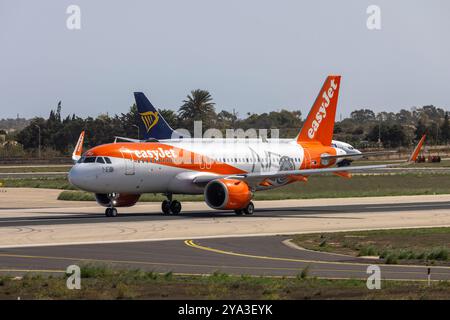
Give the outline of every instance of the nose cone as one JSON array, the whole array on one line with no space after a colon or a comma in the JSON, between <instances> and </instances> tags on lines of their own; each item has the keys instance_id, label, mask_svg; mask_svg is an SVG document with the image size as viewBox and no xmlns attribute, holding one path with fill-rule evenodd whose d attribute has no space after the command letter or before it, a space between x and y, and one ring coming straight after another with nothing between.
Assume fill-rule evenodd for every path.
<instances>
[{"instance_id":1,"label":"nose cone","mask_svg":"<svg viewBox=\"0 0 450 320\"><path fill-rule=\"evenodd\" d=\"M97 176L97 172L94 169L83 164L76 164L70 170L68 175L68 179L70 183L80 189L87 191L92 191L95 187L95 181Z\"/></svg>"},{"instance_id":2,"label":"nose cone","mask_svg":"<svg viewBox=\"0 0 450 320\"><path fill-rule=\"evenodd\" d=\"M71 185L72 184L74 186L79 188L82 189L83 179L80 170L79 166L75 165L71 168L71 169L68 174L68 179Z\"/></svg>"},{"instance_id":3,"label":"nose cone","mask_svg":"<svg viewBox=\"0 0 450 320\"><path fill-rule=\"evenodd\" d=\"M336 155L343 155L347 154L345 151L345 150L338 148L334 149L336 150Z\"/></svg>"}]
</instances>

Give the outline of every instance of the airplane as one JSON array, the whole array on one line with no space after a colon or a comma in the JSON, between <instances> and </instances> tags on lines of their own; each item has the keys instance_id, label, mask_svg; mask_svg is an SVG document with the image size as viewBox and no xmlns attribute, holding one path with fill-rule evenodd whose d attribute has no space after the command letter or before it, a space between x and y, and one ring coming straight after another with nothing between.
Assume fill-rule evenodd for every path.
<instances>
[{"instance_id":1,"label":"airplane","mask_svg":"<svg viewBox=\"0 0 450 320\"><path fill-rule=\"evenodd\" d=\"M373 170L395 166L400 164L388 164L359 166L333 167L337 160L349 156L341 148L331 147L341 76L337 75L330 75L326 79L296 139L275 140L247 139L194 139L188 140L178 139L159 141L155 139L144 142L117 142L100 145L83 152L84 131L82 132L72 155L75 162L68 175L70 183L80 189L94 193L98 203L106 208L105 215L111 218L118 215L117 207L134 206L142 193L162 193L168 198L161 203L162 214L178 215L181 211L181 203L172 196L178 194L203 194L206 204L213 209L224 210L233 210L238 215L250 215L254 213L253 194L258 191L271 189L298 182L306 182L310 176L330 173L350 179L352 172ZM415 161L425 140L424 135L404 165Z\"/></svg>"},{"instance_id":2,"label":"airplane","mask_svg":"<svg viewBox=\"0 0 450 320\"><path fill-rule=\"evenodd\" d=\"M141 121L139 122L140 132L143 132L145 142L152 139L156 139L162 142L166 142L168 140L185 139L197 139L195 138L191 138L190 134L186 134L178 130L174 130L167 122L159 111L151 103L144 93L140 92L135 92L134 94L137 108ZM338 158L335 163L339 166L346 166L351 164L353 160L359 160L370 155L380 155L380 153L363 154L361 151L349 144L338 140L331 140L331 147L342 149L345 153L349 155L349 158ZM133 142L141 142L141 140L118 137L123 140ZM277 141L284 141L292 139L281 138Z\"/></svg>"}]
</instances>

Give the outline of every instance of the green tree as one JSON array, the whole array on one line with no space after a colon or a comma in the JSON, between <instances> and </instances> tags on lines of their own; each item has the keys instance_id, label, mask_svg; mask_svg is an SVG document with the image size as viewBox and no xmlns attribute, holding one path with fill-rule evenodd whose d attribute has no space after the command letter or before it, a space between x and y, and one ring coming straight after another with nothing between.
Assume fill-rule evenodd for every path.
<instances>
[{"instance_id":1,"label":"green tree","mask_svg":"<svg viewBox=\"0 0 450 320\"><path fill-rule=\"evenodd\" d=\"M419 120L417 123L415 133L415 138L417 141L421 139L422 136L426 133L427 129L422 120Z\"/></svg>"},{"instance_id":2,"label":"green tree","mask_svg":"<svg viewBox=\"0 0 450 320\"><path fill-rule=\"evenodd\" d=\"M225 110L223 110L217 114L217 123L220 128L225 129L234 128L237 121L237 115L234 113L229 112Z\"/></svg>"},{"instance_id":3,"label":"green tree","mask_svg":"<svg viewBox=\"0 0 450 320\"><path fill-rule=\"evenodd\" d=\"M177 115L173 110L167 109L159 109L159 112L161 115L173 129L175 129L179 127L179 120Z\"/></svg>"},{"instance_id":4,"label":"green tree","mask_svg":"<svg viewBox=\"0 0 450 320\"><path fill-rule=\"evenodd\" d=\"M193 128L193 122L201 120L203 123L203 128L206 129L212 127L216 118L216 115L214 106L215 104L209 92L205 90L197 89L192 91L190 95L188 95L186 100L183 100L183 105L179 109L179 117L188 128L188 129Z\"/></svg>"},{"instance_id":5,"label":"green tree","mask_svg":"<svg viewBox=\"0 0 450 320\"><path fill-rule=\"evenodd\" d=\"M373 121L377 118L375 118L375 114L372 110L368 109L359 109L359 110L352 111L350 115L351 119L359 123L360 124L364 122Z\"/></svg>"},{"instance_id":6,"label":"green tree","mask_svg":"<svg viewBox=\"0 0 450 320\"><path fill-rule=\"evenodd\" d=\"M446 112L444 118L444 120L442 124L440 129L441 133L441 138L443 142L447 144L449 142L450 136L450 130L449 121L448 112Z\"/></svg>"},{"instance_id":7,"label":"green tree","mask_svg":"<svg viewBox=\"0 0 450 320\"><path fill-rule=\"evenodd\" d=\"M383 123L381 126L381 141L384 147L389 147L393 148L408 144L407 137L404 130L402 126L398 124L389 124ZM378 124L374 125L367 136L367 140L374 142L378 142L379 132L379 128Z\"/></svg>"}]
</instances>

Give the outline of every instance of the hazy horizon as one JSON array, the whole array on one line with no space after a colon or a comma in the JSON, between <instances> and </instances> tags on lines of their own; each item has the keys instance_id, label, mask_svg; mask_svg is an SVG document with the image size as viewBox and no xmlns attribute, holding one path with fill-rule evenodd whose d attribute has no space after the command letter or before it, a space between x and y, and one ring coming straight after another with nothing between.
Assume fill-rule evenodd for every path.
<instances>
[{"instance_id":1,"label":"hazy horizon","mask_svg":"<svg viewBox=\"0 0 450 320\"><path fill-rule=\"evenodd\" d=\"M327 74L342 74L342 79L337 118L348 116L351 111L362 108L392 112L431 104L449 111L450 67L449 18L450 1L346 1L345 6L338 2L321 0L309 3L294 1L245 1L210 2L206 0L180 1L133 1L117 3L106 1L42 1L36 2L3 0L0 5L0 118L47 116L50 110L56 108L58 101L62 99L62 115L94 116L102 113L119 114L127 111L134 102L133 91L143 91L156 107L177 110L189 92L197 88L209 90L216 104L217 111L235 109L242 118L249 112L259 113L282 109L301 110L303 115L307 114ZM76 3L81 9L81 30L70 30L66 27L67 7ZM370 30L366 27L367 7L373 4L381 8L381 30Z\"/></svg>"}]
</instances>

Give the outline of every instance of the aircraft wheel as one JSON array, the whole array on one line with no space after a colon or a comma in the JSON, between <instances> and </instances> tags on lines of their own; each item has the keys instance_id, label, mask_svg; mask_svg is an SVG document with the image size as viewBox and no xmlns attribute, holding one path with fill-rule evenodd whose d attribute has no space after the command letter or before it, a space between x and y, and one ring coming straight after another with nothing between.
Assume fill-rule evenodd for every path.
<instances>
[{"instance_id":1,"label":"aircraft wheel","mask_svg":"<svg viewBox=\"0 0 450 320\"><path fill-rule=\"evenodd\" d=\"M118 214L118 212L116 208L111 208L111 211L110 216L112 217L116 217Z\"/></svg>"},{"instance_id":2,"label":"aircraft wheel","mask_svg":"<svg viewBox=\"0 0 450 320\"><path fill-rule=\"evenodd\" d=\"M116 208L106 208L105 212L105 216L110 217L116 217L118 213Z\"/></svg>"},{"instance_id":3,"label":"aircraft wheel","mask_svg":"<svg viewBox=\"0 0 450 320\"><path fill-rule=\"evenodd\" d=\"M236 215L243 215L243 210L241 209L238 209L234 210Z\"/></svg>"},{"instance_id":4,"label":"aircraft wheel","mask_svg":"<svg viewBox=\"0 0 450 320\"><path fill-rule=\"evenodd\" d=\"M170 204L170 212L175 215L178 215L181 211L182 207L180 202L176 200L173 200Z\"/></svg>"},{"instance_id":5,"label":"aircraft wheel","mask_svg":"<svg viewBox=\"0 0 450 320\"><path fill-rule=\"evenodd\" d=\"M171 211L170 206L171 204L169 200L164 200L162 203L161 208L162 212L167 215L168 213L169 215Z\"/></svg>"},{"instance_id":6,"label":"aircraft wheel","mask_svg":"<svg viewBox=\"0 0 450 320\"><path fill-rule=\"evenodd\" d=\"M247 215L253 215L254 211L254 206L253 202L250 202L247 206L247 207L243 209L244 214Z\"/></svg>"}]
</instances>

